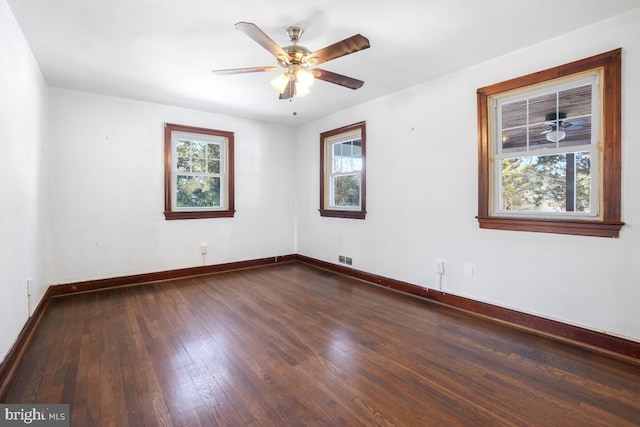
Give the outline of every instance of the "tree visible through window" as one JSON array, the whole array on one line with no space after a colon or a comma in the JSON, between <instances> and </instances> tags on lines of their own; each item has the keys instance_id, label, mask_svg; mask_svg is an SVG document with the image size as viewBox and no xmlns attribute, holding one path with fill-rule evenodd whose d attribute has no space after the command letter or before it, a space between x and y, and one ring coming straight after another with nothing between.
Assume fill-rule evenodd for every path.
<instances>
[{"instance_id":1,"label":"tree visible through window","mask_svg":"<svg viewBox=\"0 0 640 427\"><path fill-rule=\"evenodd\" d=\"M198 128L169 124L165 124L165 219L189 219L233 216L233 133L209 129Z\"/></svg>"},{"instance_id":2,"label":"tree visible through window","mask_svg":"<svg viewBox=\"0 0 640 427\"><path fill-rule=\"evenodd\" d=\"M321 168L320 215L325 216L362 219L366 216L365 202L366 200L365 185L365 123L361 122L356 124L322 133L320 138L321 146Z\"/></svg>"},{"instance_id":3,"label":"tree visible through window","mask_svg":"<svg viewBox=\"0 0 640 427\"><path fill-rule=\"evenodd\" d=\"M501 173L502 186L501 209L506 212L522 211L549 212L581 212L588 213L591 209L591 191L590 152L577 152L556 155L510 158L502 160Z\"/></svg>"}]
</instances>

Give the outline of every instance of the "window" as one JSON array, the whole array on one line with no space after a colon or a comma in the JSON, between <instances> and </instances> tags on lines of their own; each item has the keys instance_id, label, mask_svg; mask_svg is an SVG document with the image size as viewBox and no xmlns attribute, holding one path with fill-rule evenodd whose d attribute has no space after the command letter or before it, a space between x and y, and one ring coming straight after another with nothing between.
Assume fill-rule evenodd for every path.
<instances>
[{"instance_id":1,"label":"window","mask_svg":"<svg viewBox=\"0 0 640 427\"><path fill-rule=\"evenodd\" d=\"M366 215L366 193L365 164L366 142L365 122L361 122L320 134L320 212L320 216L360 219L364 219Z\"/></svg>"},{"instance_id":2,"label":"window","mask_svg":"<svg viewBox=\"0 0 640 427\"><path fill-rule=\"evenodd\" d=\"M617 237L623 224L620 220L620 180L621 52L620 49L537 73L478 89L479 141L479 193L478 220L481 228L529 231L609 237Z\"/></svg>"},{"instance_id":3,"label":"window","mask_svg":"<svg viewBox=\"0 0 640 427\"><path fill-rule=\"evenodd\" d=\"M234 134L230 132L171 124L166 123L165 128L165 214L166 220L226 217L234 217L233 147L234 143Z\"/></svg>"},{"instance_id":4,"label":"window","mask_svg":"<svg viewBox=\"0 0 640 427\"><path fill-rule=\"evenodd\" d=\"M494 98L496 119L495 124L495 171L495 194L493 210L495 215L535 215L551 217L580 218L596 217L599 210L598 185L591 185L598 182L598 121L591 121L598 111L598 90L600 75L599 71L592 71L581 79L573 79L534 91L508 96Z\"/></svg>"}]
</instances>

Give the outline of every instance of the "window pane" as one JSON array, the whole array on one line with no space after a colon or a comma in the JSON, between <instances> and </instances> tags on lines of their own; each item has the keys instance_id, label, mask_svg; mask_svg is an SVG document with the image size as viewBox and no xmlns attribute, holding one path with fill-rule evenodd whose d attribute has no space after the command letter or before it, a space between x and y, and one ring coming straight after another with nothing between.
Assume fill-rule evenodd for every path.
<instances>
[{"instance_id":1,"label":"window pane","mask_svg":"<svg viewBox=\"0 0 640 427\"><path fill-rule=\"evenodd\" d=\"M177 156L181 157L186 157L190 156L190 142L186 140L177 140L176 143L176 152Z\"/></svg>"},{"instance_id":2,"label":"window pane","mask_svg":"<svg viewBox=\"0 0 640 427\"><path fill-rule=\"evenodd\" d=\"M192 158L192 172L205 172L206 163L206 159L202 158Z\"/></svg>"},{"instance_id":3,"label":"window pane","mask_svg":"<svg viewBox=\"0 0 640 427\"><path fill-rule=\"evenodd\" d=\"M360 207L360 175L346 175L344 176L336 176L333 180L333 206L340 207Z\"/></svg>"},{"instance_id":4,"label":"window pane","mask_svg":"<svg viewBox=\"0 0 640 427\"><path fill-rule=\"evenodd\" d=\"M189 157L178 157L176 166L178 172L190 172L190 166L191 166Z\"/></svg>"},{"instance_id":5,"label":"window pane","mask_svg":"<svg viewBox=\"0 0 640 427\"><path fill-rule=\"evenodd\" d=\"M207 172L210 173L220 173L220 161L218 160L208 160L207 165Z\"/></svg>"},{"instance_id":6,"label":"window pane","mask_svg":"<svg viewBox=\"0 0 640 427\"><path fill-rule=\"evenodd\" d=\"M582 145L590 145L592 136L591 125L591 117L581 117L583 118L568 119L564 122L562 128L565 133L565 138L560 141L560 147L566 147Z\"/></svg>"},{"instance_id":7,"label":"window pane","mask_svg":"<svg viewBox=\"0 0 640 427\"><path fill-rule=\"evenodd\" d=\"M201 158L205 158L206 156L206 144L202 142L194 141L193 141L191 145L191 150L193 158L194 157Z\"/></svg>"},{"instance_id":8,"label":"window pane","mask_svg":"<svg viewBox=\"0 0 640 427\"><path fill-rule=\"evenodd\" d=\"M502 104L502 127L503 129L520 126L523 126L527 124L527 103L525 99L520 101L514 102L507 104Z\"/></svg>"},{"instance_id":9,"label":"window pane","mask_svg":"<svg viewBox=\"0 0 640 427\"><path fill-rule=\"evenodd\" d=\"M529 125L540 124L547 122L547 115L556 113L557 109L557 91L549 94L533 97L529 99Z\"/></svg>"},{"instance_id":10,"label":"window pane","mask_svg":"<svg viewBox=\"0 0 640 427\"><path fill-rule=\"evenodd\" d=\"M208 159L220 159L220 145L218 144L208 144L207 155Z\"/></svg>"},{"instance_id":11,"label":"window pane","mask_svg":"<svg viewBox=\"0 0 640 427\"><path fill-rule=\"evenodd\" d=\"M576 175L575 182L575 211L580 212L592 212L590 200L591 200L591 175L590 152L580 152L575 154L575 171Z\"/></svg>"},{"instance_id":12,"label":"window pane","mask_svg":"<svg viewBox=\"0 0 640 427\"><path fill-rule=\"evenodd\" d=\"M510 211L566 212L571 211L590 212L591 176L589 152L581 152L543 156L532 156L507 159L503 159L501 165L501 180L502 192L501 196L502 210Z\"/></svg>"},{"instance_id":13,"label":"window pane","mask_svg":"<svg viewBox=\"0 0 640 427\"><path fill-rule=\"evenodd\" d=\"M352 150L352 155L355 157L361 157L362 153L362 149L361 147L362 145L361 140L355 140L351 142Z\"/></svg>"},{"instance_id":14,"label":"window pane","mask_svg":"<svg viewBox=\"0 0 640 427\"><path fill-rule=\"evenodd\" d=\"M502 152L505 153L525 151L527 150L527 129L528 128L524 127L517 128L508 130L502 132Z\"/></svg>"},{"instance_id":15,"label":"window pane","mask_svg":"<svg viewBox=\"0 0 640 427\"><path fill-rule=\"evenodd\" d=\"M557 145L556 134L552 132L551 128L547 125L543 124L532 126L529 129L529 149L534 150L544 148L555 148Z\"/></svg>"},{"instance_id":16,"label":"window pane","mask_svg":"<svg viewBox=\"0 0 640 427\"><path fill-rule=\"evenodd\" d=\"M334 144L333 148L332 173L346 173L360 171L362 167L361 148L361 144L360 139L356 141L349 141L342 143Z\"/></svg>"},{"instance_id":17,"label":"window pane","mask_svg":"<svg viewBox=\"0 0 640 427\"><path fill-rule=\"evenodd\" d=\"M186 176L178 175L176 185L177 207L220 207L220 177Z\"/></svg>"},{"instance_id":18,"label":"window pane","mask_svg":"<svg viewBox=\"0 0 640 427\"><path fill-rule=\"evenodd\" d=\"M569 120L574 117L580 116L591 115L592 113L592 85L586 85L584 86L578 87L558 92L559 104L559 111L565 114L567 119Z\"/></svg>"}]
</instances>

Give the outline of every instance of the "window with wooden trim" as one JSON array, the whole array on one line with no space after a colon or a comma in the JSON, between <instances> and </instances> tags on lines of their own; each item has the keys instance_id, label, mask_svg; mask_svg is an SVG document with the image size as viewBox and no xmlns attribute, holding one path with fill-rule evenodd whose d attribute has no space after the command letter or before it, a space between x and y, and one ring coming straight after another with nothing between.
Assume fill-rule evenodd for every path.
<instances>
[{"instance_id":1,"label":"window with wooden trim","mask_svg":"<svg viewBox=\"0 0 640 427\"><path fill-rule=\"evenodd\" d=\"M621 50L619 49L568 64L478 89L479 145L479 187L478 220L481 228L609 237L617 237L623 224L620 217L621 179L620 167L621 161Z\"/></svg>"},{"instance_id":2,"label":"window with wooden trim","mask_svg":"<svg viewBox=\"0 0 640 427\"><path fill-rule=\"evenodd\" d=\"M234 178L233 167L234 133L225 131L187 126L166 123L165 128L165 209L164 213L166 220L229 217L234 217Z\"/></svg>"},{"instance_id":3,"label":"window with wooden trim","mask_svg":"<svg viewBox=\"0 0 640 427\"><path fill-rule=\"evenodd\" d=\"M366 177L365 173L366 151L366 130L365 121L322 133L320 137L320 216L359 219L364 219L366 215Z\"/></svg>"}]
</instances>

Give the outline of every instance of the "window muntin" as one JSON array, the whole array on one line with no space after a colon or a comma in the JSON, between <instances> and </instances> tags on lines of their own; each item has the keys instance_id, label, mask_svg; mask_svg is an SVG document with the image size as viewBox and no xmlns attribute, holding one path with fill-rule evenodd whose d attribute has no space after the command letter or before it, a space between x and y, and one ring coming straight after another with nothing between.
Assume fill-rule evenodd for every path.
<instances>
[{"instance_id":1,"label":"window muntin","mask_svg":"<svg viewBox=\"0 0 640 427\"><path fill-rule=\"evenodd\" d=\"M234 216L233 153L234 134L230 132L172 124L165 124L165 219L186 219L224 217Z\"/></svg>"},{"instance_id":2,"label":"window muntin","mask_svg":"<svg viewBox=\"0 0 640 427\"><path fill-rule=\"evenodd\" d=\"M321 146L321 164L320 215L325 216L364 219L366 214L365 147L366 136L365 131L365 123L361 122L341 128L322 133L320 138Z\"/></svg>"},{"instance_id":3,"label":"window muntin","mask_svg":"<svg viewBox=\"0 0 640 427\"><path fill-rule=\"evenodd\" d=\"M621 220L621 139L622 48L481 88L477 89L478 123L478 219L480 228L567 234L604 237L618 237L620 230L624 224ZM495 142L496 138L495 109L492 99L504 95L515 95L537 90L553 84L580 79L593 72L600 72L598 85L600 94L598 109L592 107L593 112L591 118L585 118L591 130L591 138L598 137L597 156L593 156L593 150L589 151L590 172L592 179L595 170L598 182L590 182L591 189L596 188L597 194L591 193L590 201L597 200L597 209L591 207L592 215L597 211L597 216L581 216L572 211L571 215L522 215L496 212L497 201L496 176ZM513 150L521 150L521 154L511 154L516 158L530 155L520 147L506 145ZM557 152L548 154L569 153L573 151L556 148ZM561 145L570 146L576 141L568 140ZM573 149L574 154L586 152L582 149ZM548 121L561 120L562 117L552 117ZM508 128L515 125L509 124L503 127ZM594 167L594 160L599 163ZM568 164L575 164L569 160Z\"/></svg>"},{"instance_id":4,"label":"window muntin","mask_svg":"<svg viewBox=\"0 0 640 427\"><path fill-rule=\"evenodd\" d=\"M581 78L564 81L522 93L504 94L489 98L495 105L495 132L492 139L495 166L493 180L494 195L493 214L498 215L531 216L536 217L589 218L599 217L598 177L599 171L599 89L600 71L594 71Z\"/></svg>"}]
</instances>

